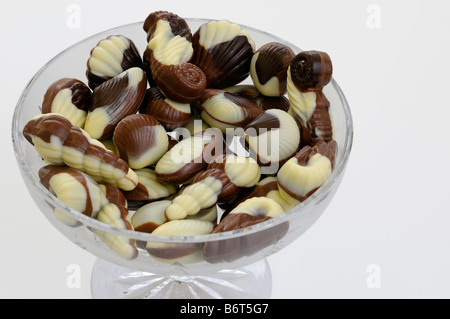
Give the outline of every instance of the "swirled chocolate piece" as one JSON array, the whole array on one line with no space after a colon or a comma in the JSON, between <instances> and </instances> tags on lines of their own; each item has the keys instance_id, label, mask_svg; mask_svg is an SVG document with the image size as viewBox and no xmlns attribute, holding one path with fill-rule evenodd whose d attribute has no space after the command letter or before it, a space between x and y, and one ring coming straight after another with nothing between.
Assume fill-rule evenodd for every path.
<instances>
[{"instance_id":1,"label":"swirled chocolate piece","mask_svg":"<svg viewBox=\"0 0 450 319\"><path fill-rule=\"evenodd\" d=\"M287 70L295 56L295 53L287 46L281 43L272 42L261 47L253 56L251 63L250 73L254 84L260 93L266 96L276 97L283 96L286 92Z\"/></svg>"},{"instance_id":2,"label":"swirled chocolate piece","mask_svg":"<svg viewBox=\"0 0 450 319\"><path fill-rule=\"evenodd\" d=\"M250 65L253 54L255 50L255 44L248 33L239 25L226 20L212 21L201 26L193 36L194 57L192 63L200 67L206 75L208 88L223 89L237 84L246 79L250 72Z\"/></svg>"},{"instance_id":3,"label":"swirled chocolate piece","mask_svg":"<svg viewBox=\"0 0 450 319\"><path fill-rule=\"evenodd\" d=\"M90 105L92 92L84 83L79 80L72 78L63 78L50 85L45 94L42 104L42 114L53 113L61 114L66 117L74 125L83 128Z\"/></svg>"},{"instance_id":4,"label":"swirled chocolate piece","mask_svg":"<svg viewBox=\"0 0 450 319\"><path fill-rule=\"evenodd\" d=\"M258 165L254 159L232 155L223 155L216 158L214 162L210 164L207 170L196 176L192 184L186 187L178 196L173 199L173 203L166 209L166 215L169 220L184 219L188 216L192 216L198 214L200 210L210 207L218 203L228 201L235 197L241 187L252 187L259 181L261 172Z\"/></svg>"},{"instance_id":5,"label":"swirled chocolate piece","mask_svg":"<svg viewBox=\"0 0 450 319\"><path fill-rule=\"evenodd\" d=\"M163 224L154 230L152 234L164 236L188 236L205 235L211 233L213 229L213 223L199 220L174 220ZM202 243L196 243L189 244L183 243L168 243L148 242L146 247L149 254L155 257L165 259L174 259L184 257L192 254L202 247Z\"/></svg>"},{"instance_id":6,"label":"swirled chocolate piece","mask_svg":"<svg viewBox=\"0 0 450 319\"><path fill-rule=\"evenodd\" d=\"M337 149L337 143L333 140L329 142L319 141L314 147L306 146L302 148L298 154L285 163L278 173L278 180L280 195L286 199L292 198L302 202L310 196L328 179L332 172Z\"/></svg>"},{"instance_id":7,"label":"swirled chocolate piece","mask_svg":"<svg viewBox=\"0 0 450 319\"><path fill-rule=\"evenodd\" d=\"M150 115L157 119L164 127L168 131L172 131L177 128L185 126L190 121L191 115L191 108L190 104L179 103L166 98L161 92L159 88L155 87L147 90L146 95L140 109L140 113Z\"/></svg>"},{"instance_id":8,"label":"swirled chocolate piece","mask_svg":"<svg viewBox=\"0 0 450 319\"><path fill-rule=\"evenodd\" d=\"M226 88L225 91L242 97L247 99L251 101L264 110L275 109L279 109L287 112L290 106L289 99L284 96L274 97L269 97L264 95L260 93L256 87L252 85L238 85L228 88Z\"/></svg>"},{"instance_id":9,"label":"swirled chocolate piece","mask_svg":"<svg viewBox=\"0 0 450 319\"><path fill-rule=\"evenodd\" d=\"M288 73L287 90L289 97L291 106L289 112L297 119L301 126L302 130L302 143L313 146L319 141L323 140L327 142L333 140L333 130L330 116L328 111L330 103L322 91L323 87L329 83L331 79L333 70L331 60L327 53L318 51L305 51L297 55L292 62L289 68Z\"/></svg>"},{"instance_id":10,"label":"swirled chocolate piece","mask_svg":"<svg viewBox=\"0 0 450 319\"><path fill-rule=\"evenodd\" d=\"M168 221L165 215L165 211L172 201L168 200L162 200L151 203L145 205L138 209L135 213L131 218L131 222L135 231L149 233L151 233L160 226Z\"/></svg>"},{"instance_id":11,"label":"swirled chocolate piece","mask_svg":"<svg viewBox=\"0 0 450 319\"><path fill-rule=\"evenodd\" d=\"M126 117L118 123L113 136L113 140L120 157L127 162L132 169L141 169L156 164L169 149L169 142L166 130L154 117L144 114L133 114Z\"/></svg>"},{"instance_id":12,"label":"swirled chocolate piece","mask_svg":"<svg viewBox=\"0 0 450 319\"><path fill-rule=\"evenodd\" d=\"M224 261L230 262L245 256L250 256L275 243L283 237L284 237L290 225L286 222L253 234L226 240L210 242L206 243L203 249L203 256L206 261L210 263L218 263ZM263 197L253 197L242 202L225 217L213 231L213 234L247 228L279 216L283 215L283 209L274 200Z\"/></svg>"},{"instance_id":13,"label":"swirled chocolate piece","mask_svg":"<svg viewBox=\"0 0 450 319\"><path fill-rule=\"evenodd\" d=\"M60 166L48 165L40 169L38 174L41 184L58 198L58 199L69 207L89 217L95 218L100 210L102 202L102 198L101 191L97 183L89 176L75 169L65 166ZM58 208L55 208L55 216L64 223L70 226L77 226L78 222Z\"/></svg>"},{"instance_id":14,"label":"swirled chocolate piece","mask_svg":"<svg viewBox=\"0 0 450 319\"><path fill-rule=\"evenodd\" d=\"M91 51L90 56L87 62L87 68L86 75L88 79L88 84L93 90L104 82L116 76L133 67L143 68L142 59L138 50L132 40L122 35L112 35L102 40Z\"/></svg>"},{"instance_id":15,"label":"swirled chocolate piece","mask_svg":"<svg viewBox=\"0 0 450 319\"><path fill-rule=\"evenodd\" d=\"M195 175L204 170L217 154L223 154L224 148L224 141L222 135L219 131L213 129L209 129L203 133L197 134L187 139L184 139L178 143L163 156L157 164L155 168L158 179L167 183L176 185L183 184L191 180Z\"/></svg>"},{"instance_id":16,"label":"swirled chocolate piece","mask_svg":"<svg viewBox=\"0 0 450 319\"><path fill-rule=\"evenodd\" d=\"M128 203L125 197L123 192L116 187L112 185L108 184L99 184L100 190L101 190L103 199L102 200L102 206L111 203L127 208L128 207Z\"/></svg>"},{"instance_id":17,"label":"swirled chocolate piece","mask_svg":"<svg viewBox=\"0 0 450 319\"><path fill-rule=\"evenodd\" d=\"M156 11L149 14L144 23L143 28L147 35L147 43L153 38L157 27L157 23L160 19L168 22L174 36L179 36L185 38L190 42L192 42L192 35L189 26L185 20L177 15L171 12L165 11Z\"/></svg>"},{"instance_id":18,"label":"swirled chocolate piece","mask_svg":"<svg viewBox=\"0 0 450 319\"><path fill-rule=\"evenodd\" d=\"M70 123L71 122L61 115L51 113L38 116L28 122L23 129L23 135L35 148L42 158L49 164L62 165L66 165L84 172L88 174L98 182L102 182L114 185L124 190L131 190L135 188L138 182L137 175L129 168L128 164L112 152L107 150L100 142L91 138L86 132Z\"/></svg>"},{"instance_id":19,"label":"swirled chocolate piece","mask_svg":"<svg viewBox=\"0 0 450 319\"><path fill-rule=\"evenodd\" d=\"M245 135L246 149L250 152L251 156L255 158L261 166L274 166L274 174L282 164L296 153L300 145L300 130L294 118L286 112L278 109L272 109L266 111L246 126L245 131Z\"/></svg>"},{"instance_id":20,"label":"swirled chocolate piece","mask_svg":"<svg viewBox=\"0 0 450 319\"><path fill-rule=\"evenodd\" d=\"M172 16L166 14L164 15L158 15L147 20L144 26L149 32L149 40L148 45L144 53L144 58L148 64L154 81L168 99L181 103L190 103L200 97L206 86L206 76L200 68L193 64L189 63L191 61L194 51L189 35L191 30L187 29L179 30L185 24L180 22L173 23ZM181 18L177 17L175 20L179 21Z\"/></svg>"},{"instance_id":21,"label":"swirled chocolate piece","mask_svg":"<svg viewBox=\"0 0 450 319\"><path fill-rule=\"evenodd\" d=\"M106 139L112 136L116 126L121 120L127 116L137 112L144 98L146 90L147 84L146 76L142 69L138 68L131 68L124 72L98 86L94 91L92 97L92 104L87 116L84 129L92 138L100 140Z\"/></svg>"},{"instance_id":22,"label":"swirled chocolate piece","mask_svg":"<svg viewBox=\"0 0 450 319\"><path fill-rule=\"evenodd\" d=\"M138 177L138 184L136 188L131 191L125 191L124 194L127 200L141 202L146 202L158 200L168 197L176 193L177 189L174 185L167 184L157 179L155 171L151 169L147 168L134 170Z\"/></svg>"},{"instance_id":23,"label":"swirled chocolate piece","mask_svg":"<svg viewBox=\"0 0 450 319\"><path fill-rule=\"evenodd\" d=\"M138 251L136 247L136 241L128 237L117 235L113 233L96 229L95 232L98 238L120 256L125 259L129 260L137 258L138 254ZM129 220L130 218L129 212L125 207L112 203L108 203L102 207L97 217L97 220L103 223L122 230L134 230Z\"/></svg>"},{"instance_id":24,"label":"swirled chocolate piece","mask_svg":"<svg viewBox=\"0 0 450 319\"><path fill-rule=\"evenodd\" d=\"M243 128L263 112L263 110L249 100L222 90L210 89L206 89L204 93L199 100L196 101L194 105L200 112L201 117L212 127L219 128L224 134L229 129Z\"/></svg>"}]
</instances>

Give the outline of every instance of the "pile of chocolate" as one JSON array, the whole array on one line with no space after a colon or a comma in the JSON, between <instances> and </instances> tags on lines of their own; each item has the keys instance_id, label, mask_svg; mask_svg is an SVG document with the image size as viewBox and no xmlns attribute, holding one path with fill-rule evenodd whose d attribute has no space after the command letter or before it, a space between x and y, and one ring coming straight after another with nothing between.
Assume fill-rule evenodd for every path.
<instances>
[{"instance_id":1,"label":"pile of chocolate","mask_svg":"<svg viewBox=\"0 0 450 319\"><path fill-rule=\"evenodd\" d=\"M131 39L121 35L110 35L91 50L87 65L87 85L78 79L64 78L52 83L44 96L41 114L30 120L23 129L24 136L35 148L47 165L39 170L40 181L62 202L83 214L118 228L169 236L192 236L242 229L282 215L310 196L329 178L333 169L337 147L328 110L330 104L321 89L331 81L332 63L326 52L306 51L297 55L283 43L268 43L257 50L249 33L239 25L225 20L207 22L193 34L185 20L171 12L159 11L150 14L143 25L148 45L142 57ZM126 237L97 232L98 237L121 256L128 259L136 258L140 247L157 258L172 259L184 257L199 249L198 245L175 247L149 242L143 247ZM201 248L205 260L216 263L233 255L212 241ZM284 226L253 241L266 246L284 236L289 228ZM55 215L66 224L75 227L80 223L56 208ZM248 242L235 244L235 249L253 253L256 247L249 247ZM254 85L239 84L250 76Z\"/></svg>"}]
</instances>

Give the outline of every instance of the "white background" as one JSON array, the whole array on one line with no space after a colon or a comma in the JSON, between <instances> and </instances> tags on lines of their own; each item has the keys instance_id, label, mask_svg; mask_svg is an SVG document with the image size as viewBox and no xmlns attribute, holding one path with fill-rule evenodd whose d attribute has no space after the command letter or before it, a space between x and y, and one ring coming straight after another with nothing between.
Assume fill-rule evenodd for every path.
<instances>
[{"instance_id":1,"label":"white background","mask_svg":"<svg viewBox=\"0 0 450 319\"><path fill-rule=\"evenodd\" d=\"M32 202L19 173L11 143L11 121L15 105L27 83L39 68L63 49L88 36L116 26L144 20L151 11L169 10L183 17L223 18L264 30L286 39L304 49L316 49L329 52L334 64L334 75L347 97L352 110L355 126L354 148L343 183L332 203L319 221L303 236L282 251L268 258L273 276L273 298L450 298L450 143L449 138L450 0L406 1L358 0L333 1L242 0L212 1L118 1L50 0L30 1L0 1L1 62L0 85L1 95L0 138L1 154L0 216L0 298L90 298L90 276L95 257L72 243L52 227ZM81 272L81 288L71 289L66 285L68 267L73 264L79 265ZM79 28L70 28L68 8L73 3L81 9ZM367 284L374 275L369 265L375 265L381 280L379 289Z\"/></svg>"}]
</instances>

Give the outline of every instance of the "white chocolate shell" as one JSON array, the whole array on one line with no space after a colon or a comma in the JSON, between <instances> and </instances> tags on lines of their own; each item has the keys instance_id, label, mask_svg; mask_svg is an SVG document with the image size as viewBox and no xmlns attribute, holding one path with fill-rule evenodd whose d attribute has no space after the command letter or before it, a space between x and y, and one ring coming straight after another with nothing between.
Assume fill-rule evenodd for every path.
<instances>
[{"instance_id":1,"label":"white chocolate shell","mask_svg":"<svg viewBox=\"0 0 450 319\"><path fill-rule=\"evenodd\" d=\"M175 194L178 189L173 185L165 183L157 179L156 174L154 170L147 168L143 168L145 169L134 170L138 177L138 184L136 188L132 191L124 192L125 196L128 200L138 201L142 202L153 201L165 198Z\"/></svg>"},{"instance_id":2,"label":"white chocolate shell","mask_svg":"<svg viewBox=\"0 0 450 319\"><path fill-rule=\"evenodd\" d=\"M172 202L169 200L163 200L151 203L150 203L138 209L132 217L131 220L134 230L140 232L151 233L157 228L168 221L165 215L165 210L169 207Z\"/></svg>"},{"instance_id":3,"label":"white chocolate shell","mask_svg":"<svg viewBox=\"0 0 450 319\"><path fill-rule=\"evenodd\" d=\"M230 214L246 214L251 215L257 217L261 216L274 218L279 216L283 214L284 212L280 205L272 199L264 197L253 197L243 202L230 212Z\"/></svg>"}]
</instances>

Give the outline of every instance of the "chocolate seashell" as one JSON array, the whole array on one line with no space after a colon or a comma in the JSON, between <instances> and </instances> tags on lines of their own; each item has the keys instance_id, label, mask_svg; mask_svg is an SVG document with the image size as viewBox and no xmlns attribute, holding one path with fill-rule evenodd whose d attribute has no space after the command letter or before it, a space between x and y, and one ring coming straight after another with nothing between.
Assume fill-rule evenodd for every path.
<instances>
[{"instance_id":1,"label":"chocolate seashell","mask_svg":"<svg viewBox=\"0 0 450 319\"><path fill-rule=\"evenodd\" d=\"M67 118L72 124L81 128L83 127L86 119L87 113L90 107L92 91L84 83L79 80L72 78L63 78L50 85L45 94L42 104L42 114L53 113L60 114Z\"/></svg>"},{"instance_id":2,"label":"chocolate seashell","mask_svg":"<svg viewBox=\"0 0 450 319\"><path fill-rule=\"evenodd\" d=\"M303 147L295 156L285 163L277 174L279 189L281 196L287 199L292 198L302 202L310 196L328 179L332 172L334 165L335 158L337 150L337 142L333 140L329 142L319 141L314 147L308 146Z\"/></svg>"},{"instance_id":3,"label":"chocolate seashell","mask_svg":"<svg viewBox=\"0 0 450 319\"><path fill-rule=\"evenodd\" d=\"M151 30L148 45L144 53L144 57L145 63L148 63L154 81L168 99L181 103L190 103L200 97L206 86L206 77L201 69L193 64L189 63L193 55L193 48L189 36L185 37L179 35L179 29L172 29L173 25L162 17L156 17L148 23ZM175 26L178 28L179 24Z\"/></svg>"},{"instance_id":4,"label":"chocolate seashell","mask_svg":"<svg viewBox=\"0 0 450 319\"><path fill-rule=\"evenodd\" d=\"M153 37L155 33L158 21L163 20L168 22L174 36L178 36L186 38L190 42L192 42L192 35L189 26L185 20L177 15L173 13L166 11L157 11L151 13L146 19L143 26L144 31L147 33L147 42L149 42Z\"/></svg>"},{"instance_id":5,"label":"chocolate seashell","mask_svg":"<svg viewBox=\"0 0 450 319\"><path fill-rule=\"evenodd\" d=\"M58 114L45 114L36 117L28 122L23 129L23 135L35 148L38 153L47 163L57 165L65 165L79 170L88 174L98 182L104 182L118 187L124 190L131 190L135 188L137 184L137 175L129 168L128 164L111 151L107 150L101 143L93 139L83 130L71 124L69 120Z\"/></svg>"},{"instance_id":6,"label":"chocolate seashell","mask_svg":"<svg viewBox=\"0 0 450 319\"><path fill-rule=\"evenodd\" d=\"M113 140L120 157L128 163L131 168L135 169L139 169L156 164L163 155L167 152L169 145L167 133L163 126L152 116L144 114L132 114L121 120L114 131Z\"/></svg>"},{"instance_id":7,"label":"chocolate seashell","mask_svg":"<svg viewBox=\"0 0 450 319\"><path fill-rule=\"evenodd\" d=\"M225 91L238 95L247 99L251 101L264 110L274 109L278 109L288 112L290 105L289 99L284 96L272 97L266 96L260 93L256 87L252 85L238 85L228 88L226 88Z\"/></svg>"},{"instance_id":8,"label":"chocolate seashell","mask_svg":"<svg viewBox=\"0 0 450 319\"><path fill-rule=\"evenodd\" d=\"M87 116L84 129L94 139L102 140L111 137L117 124L124 118L129 115L136 113L141 105L144 98L147 86L147 81L146 76L142 69L134 67L105 82L95 89L92 96L92 104Z\"/></svg>"},{"instance_id":9,"label":"chocolate seashell","mask_svg":"<svg viewBox=\"0 0 450 319\"><path fill-rule=\"evenodd\" d=\"M280 43L273 42L265 45L258 50L253 56L251 64L250 73L253 81L256 87L263 95L267 96L276 97L284 95L286 92L287 70L295 56L295 54L292 49L285 45Z\"/></svg>"},{"instance_id":10,"label":"chocolate seashell","mask_svg":"<svg viewBox=\"0 0 450 319\"><path fill-rule=\"evenodd\" d=\"M213 89L206 89L202 96L194 105L200 112L201 117L211 126L220 129L224 134L229 129L243 128L263 112L262 109L248 99L221 90Z\"/></svg>"},{"instance_id":11,"label":"chocolate seashell","mask_svg":"<svg viewBox=\"0 0 450 319\"><path fill-rule=\"evenodd\" d=\"M194 56L192 62L201 68L206 75L208 88L223 89L237 84L246 79L250 72L250 65L253 54L255 50L255 45L248 32L242 29L239 25L226 20L212 21L201 26L193 36Z\"/></svg>"},{"instance_id":12,"label":"chocolate seashell","mask_svg":"<svg viewBox=\"0 0 450 319\"><path fill-rule=\"evenodd\" d=\"M289 113L293 115L300 124L302 132L302 140L303 144L312 146L322 140L328 142L333 139L333 130L330 116L328 111L330 103L322 91L323 87L330 82L332 74L332 65L331 60L327 53L318 51L305 51L297 55L292 62L288 71L287 89L291 105Z\"/></svg>"},{"instance_id":13,"label":"chocolate seashell","mask_svg":"<svg viewBox=\"0 0 450 319\"><path fill-rule=\"evenodd\" d=\"M161 92L159 88L155 87L147 90L147 92L143 102L140 108L140 113L150 115L157 119L164 127L168 131L172 131L177 128L185 126L190 121L191 115L191 108L190 104L184 104L173 101L165 97Z\"/></svg>"},{"instance_id":14,"label":"chocolate seashell","mask_svg":"<svg viewBox=\"0 0 450 319\"><path fill-rule=\"evenodd\" d=\"M281 110L273 109L265 112L259 116L245 127L245 137L246 147L249 152L258 162L262 166L272 166L273 170L271 174L276 173L283 163L294 155L299 149L301 137L299 128L294 118L286 112Z\"/></svg>"},{"instance_id":15,"label":"chocolate seashell","mask_svg":"<svg viewBox=\"0 0 450 319\"><path fill-rule=\"evenodd\" d=\"M143 68L143 64L141 56L133 41L122 35L112 35L99 42L96 47L91 50L90 56L87 62L87 68L86 75L88 79L88 84L93 90L104 82L114 77L131 68L136 67Z\"/></svg>"}]
</instances>

